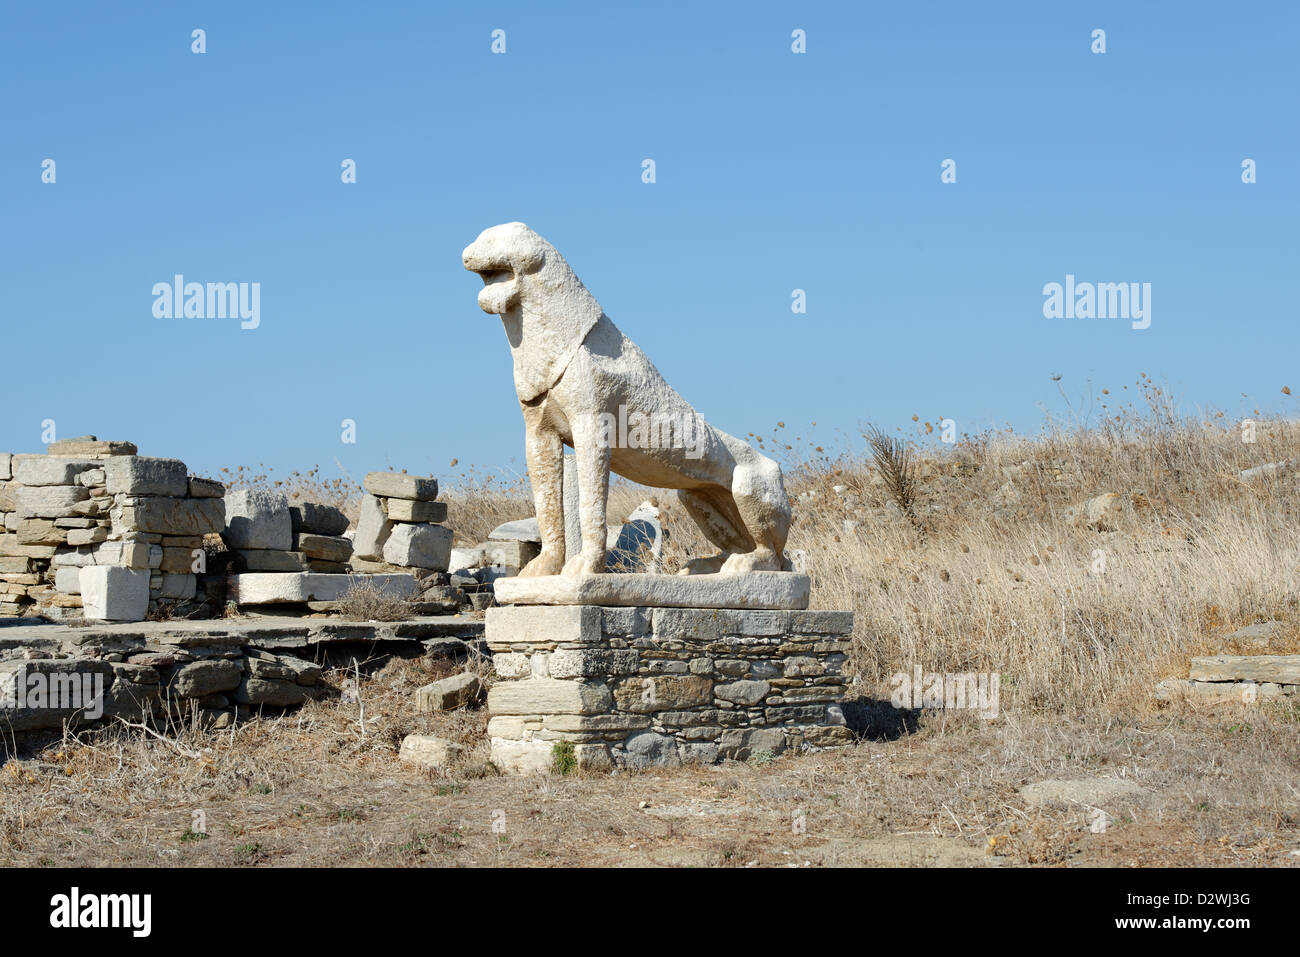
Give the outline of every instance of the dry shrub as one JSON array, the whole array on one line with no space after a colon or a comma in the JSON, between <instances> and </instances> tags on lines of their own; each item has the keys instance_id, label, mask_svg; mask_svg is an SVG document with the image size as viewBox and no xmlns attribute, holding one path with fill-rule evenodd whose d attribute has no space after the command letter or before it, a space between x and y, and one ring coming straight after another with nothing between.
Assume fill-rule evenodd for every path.
<instances>
[{"instance_id":1,"label":"dry shrub","mask_svg":"<svg viewBox=\"0 0 1300 957\"><path fill-rule=\"evenodd\" d=\"M372 580L365 576L356 576L339 602L339 612L346 620L359 621L403 621L411 619L413 615L410 605L406 600L385 593L378 589Z\"/></svg>"}]
</instances>

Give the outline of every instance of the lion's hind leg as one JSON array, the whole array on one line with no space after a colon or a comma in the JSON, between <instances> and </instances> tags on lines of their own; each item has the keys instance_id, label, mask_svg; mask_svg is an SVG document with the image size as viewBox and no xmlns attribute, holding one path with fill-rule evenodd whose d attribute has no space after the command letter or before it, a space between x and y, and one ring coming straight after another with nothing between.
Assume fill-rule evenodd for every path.
<instances>
[{"instance_id":1,"label":"lion's hind leg","mask_svg":"<svg viewBox=\"0 0 1300 957\"><path fill-rule=\"evenodd\" d=\"M748 533L730 494L722 490L704 489L682 489L677 492L679 500L709 541L722 550L721 554L707 558L695 559L688 563L682 574L709 574L719 572L732 553L751 551L756 545Z\"/></svg>"}]
</instances>

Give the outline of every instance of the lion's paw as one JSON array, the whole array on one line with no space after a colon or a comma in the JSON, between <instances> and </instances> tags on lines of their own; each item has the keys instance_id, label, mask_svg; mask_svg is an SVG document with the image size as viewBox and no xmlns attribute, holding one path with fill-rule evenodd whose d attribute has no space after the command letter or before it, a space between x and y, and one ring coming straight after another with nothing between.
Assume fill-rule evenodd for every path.
<instances>
[{"instance_id":1,"label":"lion's paw","mask_svg":"<svg viewBox=\"0 0 1300 957\"><path fill-rule=\"evenodd\" d=\"M541 553L530 561L519 573L519 577L534 577L549 576L559 574L561 570L561 562L557 554L543 549Z\"/></svg>"}]
</instances>

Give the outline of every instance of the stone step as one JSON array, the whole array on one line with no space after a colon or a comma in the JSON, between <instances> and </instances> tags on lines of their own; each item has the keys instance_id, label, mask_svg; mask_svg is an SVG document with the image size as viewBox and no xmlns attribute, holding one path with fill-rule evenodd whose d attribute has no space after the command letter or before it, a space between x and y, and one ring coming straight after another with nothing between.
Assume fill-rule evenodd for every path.
<instances>
[{"instance_id":1,"label":"stone step","mask_svg":"<svg viewBox=\"0 0 1300 957\"><path fill-rule=\"evenodd\" d=\"M1189 678L1194 681L1209 682L1238 682L1242 681L1265 682L1287 685L1300 685L1300 655L1256 655L1252 656L1213 656L1192 658Z\"/></svg>"}]
</instances>

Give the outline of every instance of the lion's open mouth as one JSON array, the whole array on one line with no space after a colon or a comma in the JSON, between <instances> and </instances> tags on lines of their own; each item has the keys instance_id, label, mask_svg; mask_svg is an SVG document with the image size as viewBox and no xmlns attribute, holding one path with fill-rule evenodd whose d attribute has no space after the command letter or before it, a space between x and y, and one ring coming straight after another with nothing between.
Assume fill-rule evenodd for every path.
<instances>
[{"instance_id":1,"label":"lion's open mouth","mask_svg":"<svg viewBox=\"0 0 1300 957\"><path fill-rule=\"evenodd\" d=\"M514 307L518 302L519 289L513 271L508 269L488 269L477 271L484 282L484 287L477 298L481 309L491 314L504 314Z\"/></svg>"}]
</instances>

